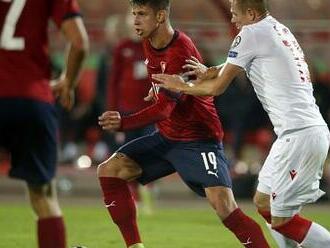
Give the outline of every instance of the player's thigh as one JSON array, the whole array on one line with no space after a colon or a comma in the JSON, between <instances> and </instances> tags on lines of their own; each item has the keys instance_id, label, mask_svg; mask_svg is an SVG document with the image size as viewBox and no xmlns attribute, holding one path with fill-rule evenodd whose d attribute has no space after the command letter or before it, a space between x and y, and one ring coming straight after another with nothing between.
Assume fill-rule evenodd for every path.
<instances>
[{"instance_id":1,"label":"player's thigh","mask_svg":"<svg viewBox=\"0 0 330 248\"><path fill-rule=\"evenodd\" d=\"M7 132L11 134L7 141L7 147L11 153L11 162L12 166L10 172L10 176L22 179L33 185L42 185L50 181L55 175L57 156L57 118L54 105L42 102L30 100L18 100L11 102L12 110L11 108L12 114L9 115L10 120L10 126L7 126Z\"/></svg>"},{"instance_id":2,"label":"player's thigh","mask_svg":"<svg viewBox=\"0 0 330 248\"><path fill-rule=\"evenodd\" d=\"M256 194L255 201L258 201L259 197L260 198L260 202L263 198L262 196L263 194L267 195L271 195L272 192L271 189L273 174L274 170L277 165L275 161L278 154L281 154L281 144L277 139L272 146L272 147L259 173L258 180L257 192L261 192L260 197Z\"/></svg>"},{"instance_id":3,"label":"player's thigh","mask_svg":"<svg viewBox=\"0 0 330 248\"><path fill-rule=\"evenodd\" d=\"M97 173L98 177L116 177L128 181L133 180L139 176L140 176L142 170L141 169L139 165L133 160L126 155L122 153L115 152L110 158L100 164L97 169Z\"/></svg>"},{"instance_id":4,"label":"player's thigh","mask_svg":"<svg viewBox=\"0 0 330 248\"><path fill-rule=\"evenodd\" d=\"M232 183L229 171L229 164L225 156L222 144L214 142L182 142L177 144L173 150L167 156L185 183L195 192L201 196L205 196L205 188L211 187L222 186L230 188L232 187Z\"/></svg>"},{"instance_id":5,"label":"player's thigh","mask_svg":"<svg viewBox=\"0 0 330 248\"><path fill-rule=\"evenodd\" d=\"M327 127L314 127L298 131L288 135L281 139L282 149L276 160L277 166L273 174L271 203L272 213L274 216L283 217L289 217L298 212L301 206L308 203L314 202L322 196L325 193L319 189L320 181L322 176L324 163L329 149L329 133Z\"/></svg>"},{"instance_id":6,"label":"player's thigh","mask_svg":"<svg viewBox=\"0 0 330 248\"><path fill-rule=\"evenodd\" d=\"M141 137L130 142L119 148L117 152L124 154L131 159L137 163L142 170L140 175L137 179L140 183L145 184L166 176L171 174L175 172L175 170L171 163L167 160L166 160L165 156L171 148L169 142L164 139L157 131L155 133Z\"/></svg>"}]
</instances>

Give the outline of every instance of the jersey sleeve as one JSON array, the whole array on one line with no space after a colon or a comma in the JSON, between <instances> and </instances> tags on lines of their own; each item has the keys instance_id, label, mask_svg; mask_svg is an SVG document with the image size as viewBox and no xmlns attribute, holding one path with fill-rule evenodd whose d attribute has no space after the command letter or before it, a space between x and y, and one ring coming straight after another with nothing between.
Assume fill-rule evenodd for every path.
<instances>
[{"instance_id":1,"label":"jersey sleeve","mask_svg":"<svg viewBox=\"0 0 330 248\"><path fill-rule=\"evenodd\" d=\"M237 35L232 44L227 57L227 63L233 64L239 66L243 68L246 68L254 58L256 55L257 47L258 45L255 38L254 34L252 30L248 28L243 28L241 32Z\"/></svg>"},{"instance_id":2,"label":"jersey sleeve","mask_svg":"<svg viewBox=\"0 0 330 248\"><path fill-rule=\"evenodd\" d=\"M52 19L58 28L60 28L63 21L70 18L78 16L80 16L80 9L77 0L54 0L53 2L51 16Z\"/></svg>"}]
</instances>

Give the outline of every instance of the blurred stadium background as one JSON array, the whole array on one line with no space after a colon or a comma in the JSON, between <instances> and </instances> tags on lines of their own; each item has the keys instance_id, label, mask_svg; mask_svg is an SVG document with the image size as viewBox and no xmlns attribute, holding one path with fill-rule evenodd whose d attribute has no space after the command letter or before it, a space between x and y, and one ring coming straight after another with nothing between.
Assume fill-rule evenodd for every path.
<instances>
[{"instance_id":1,"label":"blurred stadium background","mask_svg":"<svg viewBox=\"0 0 330 248\"><path fill-rule=\"evenodd\" d=\"M99 0L87 1L79 0L91 43L91 50L77 91L75 108L69 114L58 108L61 126L59 151L58 184L59 197L69 205L71 200L79 202L93 202L101 205L100 194L96 174L96 166L113 152L113 143L120 143L121 135L115 136L103 133L97 125L97 116L106 108L107 96L107 78L102 77L100 70L100 61L105 58L111 63L112 56L111 49L121 36L125 36L124 17L129 9L128 1L120 0ZM216 99L217 107L225 129L225 149L230 160L235 192L238 198L250 201L254 191L258 172L275 137L268 119L257 100L252 89L245 78L238 78L226 94ZM304 50L312 73L316 98L325 119L330 125L330 0L269 0L269 5L272 15L280 20L293 31ZM186 32L191 36L202 53L206 64L211 65L219 64L225 60L227 51L236 32L230 24L229 4L227 0L172 0L172 22L176 28ZM176 206L181 203L185 206L200 206L201 202L180 181L177 176L173 175L159 181L152 190L158 206ZM5 153L0 151L0 200L9 206L13 202L20 202L24 194L24 186L19 182L7 179L6 174L9 167L9 156ZM63 39L51 29L52 37L52 56L55 78L61 70L63 54ZM326 163L322 188L328 194L320 200L328 207L330 196L330 159ZM119 23L113 24L114 16ZM112 71L110 66L108 76Z\"/></svg>"}]
</instances>

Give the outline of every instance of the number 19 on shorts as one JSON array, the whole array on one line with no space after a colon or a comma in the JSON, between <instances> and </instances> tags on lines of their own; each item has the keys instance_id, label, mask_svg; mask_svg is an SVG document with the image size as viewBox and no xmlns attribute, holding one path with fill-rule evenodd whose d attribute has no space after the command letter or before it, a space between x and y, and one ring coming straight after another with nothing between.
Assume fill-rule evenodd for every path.
<instances>
[{"instance_id":1,"label":"number 19 on shorts","mask_svg":"<svg viewBox=\"0 0 330 248\"><path fill-rule=\"evenodd\" d=\"M217 159L215 154L214 152L210 152L206 153L207 152L202 152L201 155L203 159L204 165L207 172L207 174L213 175L217 177L218 177L217 163Z\"/></svg>"}]
</instances>

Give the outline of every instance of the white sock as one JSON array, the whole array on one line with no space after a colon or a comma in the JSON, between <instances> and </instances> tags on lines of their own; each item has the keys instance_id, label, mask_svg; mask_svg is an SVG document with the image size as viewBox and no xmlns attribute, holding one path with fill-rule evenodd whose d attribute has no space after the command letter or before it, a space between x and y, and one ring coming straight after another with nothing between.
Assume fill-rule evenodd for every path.
<instances>
[{"instance_id":1,"label":"white sock","mask_svg":"<svg viewBox=\"0 0 330 248\"><path fill-rule=\"evenodd\" d=\"M299 247L297 242L288 238L287 238L278 232L271 228L271 225L268 223L266 223L267 226L272 236L279 248L295 248Z\"/></svg>"},{"instance_id":2,"label":"white sock","mask_svg":"<svg viewBox=\"0 0 330 248\"><path fill-rule=\"evenodd\" d=\"M330 247L330 235L329 231L320 225L316 223L313 222L305 238L301 244L302 247L305 248L321 248Z\"/></svg>"}]
</instances>

